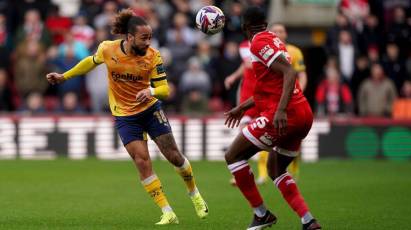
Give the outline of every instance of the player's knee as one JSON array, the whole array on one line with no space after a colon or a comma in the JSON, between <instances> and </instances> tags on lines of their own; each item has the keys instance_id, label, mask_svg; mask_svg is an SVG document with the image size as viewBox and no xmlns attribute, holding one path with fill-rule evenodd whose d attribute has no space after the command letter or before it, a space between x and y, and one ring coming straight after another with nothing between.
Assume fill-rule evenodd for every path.
<instances>
[{"instance_id":1,"label":"player's knee","mask_svg":"<svg viewBox=\"0 0 411 230\"><path fill-rule=\"evenodd\" d=\"M150 159L147 157L134 157L134 161L137 167L142 171L144 171L151 168Z\"/></svg>"}]
</instances>

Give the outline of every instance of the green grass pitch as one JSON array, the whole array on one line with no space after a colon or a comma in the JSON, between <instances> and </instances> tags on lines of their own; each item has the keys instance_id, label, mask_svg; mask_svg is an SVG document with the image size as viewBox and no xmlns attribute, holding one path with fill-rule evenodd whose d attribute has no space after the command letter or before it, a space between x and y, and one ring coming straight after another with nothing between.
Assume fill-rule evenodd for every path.
<instances>
[{"instance_id":1,"label":"green grass pitch","mask_svg":"<svg viewBox=\"0 0 411 230\"><path fill-rule=\"evenodd\" d=\"M162 181L165 192L180 221L180 225L161 227L153 226L162 214L145 192L138 179L137 173L131 161L101 161L94 159L75 161L63 159L52 161L24 161L20 160L0 161L0 229L188 229L221 229L225 230L245 229L251 220L251 211L238 189L227 184L230 176L224 162L192 162L199 189L209 204L210 214L207 219L201 220L197 218L182 181L168 162L154 161L154 168ZM314 215L318 218L324 229L336 230L341 229L410 229L411 203L411 162L369 161L321 161L318 163L302 165L299 183L300 188ZM278 223L270 229L302 229L299 220L288 207L272 183L259 187L267 205L278 217Z\"/></svg>"}]
</instances>

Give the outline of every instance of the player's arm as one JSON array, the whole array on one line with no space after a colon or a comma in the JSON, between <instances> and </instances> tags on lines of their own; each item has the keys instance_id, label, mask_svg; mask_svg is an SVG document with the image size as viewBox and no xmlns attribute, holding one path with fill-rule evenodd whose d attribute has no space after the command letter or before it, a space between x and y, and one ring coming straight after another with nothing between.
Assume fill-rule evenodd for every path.
<instances>
[{"instance_id":1,"label":"player's arm","mask_svg":"<svg viewBox=\"0 0 411 230\"><path fill-rule=\"evenodd\" d=\"M104 62L103 53L103 47L104 42L100 44L96 53L94 56L89 56L80 61L78 64L69 70L62 74L57 73L53 72L46 75L47 80L52 84L58 84L76 76L83 75L87 73L93 69L98 65L103 63Z\"/></svg>"},{"instance_id":2,"label":"player's arm","mask_svg":"<svg viewBox=\"0 0 411 230\"><path fill-rule=\"evenodd\" d=\"M298 72L297 75L300 86L302 91L304 92L307 86L307 76L306 71L300 71L302 72Z\"/></svg>"},{"instance_id":3,"label":"player's arm","mask_svg":"<svg viewBox=\"0 0 411 230\"><path fill-rule=\"evenodd\" d=\"M165 76L163 80L153 79L152 82L154 87L150 88L150 91L151 95L159 99L166 99L169 95L169 88L168 83L166 78Z\"/></svg>"},{"instance_id":4,"label":"player's arm","mask_svg":"<svg viewBox=\"0 0 411 230\"><path fill-rule=\"evenodd\" d=\"M230 128L233 128L238 126L246 110L250 109L251 107L255 106L254 98L252 96L245 101L239 105L229 111L224 113L224 114L226 117L225 125Z\"/></svg>"},{"instance_id":5,"label":"player's arm","mask_svg":"<svg viewBox=\"0 0 411 230\"><path fill-rule=\"evenodd\" d=\"M53 72L46 75L47 79L51 84L56 84L61 83L67 80L76 76L83 75L87 73L96 67L98 64L95 63L92 56L89 56L80 61L78 64L69 70L62 74L57 73Z\"/></svg>"},{"instance_id":6,"label":"player's arm","mask_svg":"<svg viewBox=\"0 0 411 230\"><path fill-rule=\"evenodd\" d=\"M295 87L296 75L295 71L289 63L284 55L281 54L274 60L270 66L270 69L275 72L283 73L283 86L282 93L274 118L274 126L278 129L279 135L285 134L287 125L287 118L286 109L292 95L293 91Z\"/></svg>"},{"instance_id":7,"label":"player's arm","mask_svg":"<svg viewBox=\"0 0 411 230\"><path fill-rule=\"evenodd\" d=\"M231 74L225 79L224 84L226 88L226 89L230 89L234 82L235 82L241 78L243 74L244 68L244 64L242 63L237 69L235 72Z\"/></svg>"},{"instance_id":8,"label":"player's arm","mask_svg":"<svg viewBox=\"0 0 411 230\"><path fill-rule=\"evenodd\" d=\"M295 55L293 64L292 64L294 69L297 73L297 79L300 85L302 91L304 92L306 88L307 84L307 77L305 64L303 55L300 49L296 48L297 49Z\"/></svg>"}]
</instances>

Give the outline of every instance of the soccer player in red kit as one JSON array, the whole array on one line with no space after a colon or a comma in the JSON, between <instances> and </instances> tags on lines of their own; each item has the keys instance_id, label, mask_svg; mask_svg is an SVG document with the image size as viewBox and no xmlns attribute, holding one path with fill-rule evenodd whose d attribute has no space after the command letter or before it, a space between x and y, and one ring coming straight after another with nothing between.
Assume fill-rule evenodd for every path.
<instances>
[{"instance_id":1,"label":"soccer player in red kit","mask_svg":"<svg viewBox=\"0 0 411 230\"><path fill-rule=\"evenodd\" d=\"M286 172L287 167L298 154L302 140L308 133L312 126L313 118L311 109L296 80L296 75L291 65L291 61L284 44L275 34L266 30L267 24L264 12L259 7L249 7L243 15L242 27L251 43L250 49L253 67L257 80L253 97L226 113L226 124L230 127L237 126L245 112L249 108L256 107L260 115L245 127L233 142L225 154L225 158L229 169L235 178L238 187L250 204L254 211L254 218L248 228L249 230L262 229L275 223L277 219L265 206L262 198L256 186L252 172L247 160L257 152L261 150L266 150L270 152L267 168L270 177L288 204L298 215L301 219L303 230L322 229L310 212L308 207L299 191L295 182L291 175Z\"/></svg>"},{"instance_id":2,"label":"soccer player in red kit","mask_svg":"<svg viewBox=\"0 0 411 230\"><path fill-rule=\"evenodd\" d=\"M224 83L226 88L229 89L234 82L242 78L239 95L239 102L240 104L244 102L249 98L253 96L256 82L256 77L252 65L250 47L250 40L246 40L241 42L239 46L239 52L242 59L242 63L237 70L226 78ZM267 167L268 153L267 151L260 151L258 154L258 177L256 181L257 184L264 184L268 179ZM259 116L259 113L256 107L252 107L245 112L240 122L239 126L240 130L250 123L253 119ZM235 180L233 177L230 181L231 184L235 185Z\"/></svg>"}]
</instances>

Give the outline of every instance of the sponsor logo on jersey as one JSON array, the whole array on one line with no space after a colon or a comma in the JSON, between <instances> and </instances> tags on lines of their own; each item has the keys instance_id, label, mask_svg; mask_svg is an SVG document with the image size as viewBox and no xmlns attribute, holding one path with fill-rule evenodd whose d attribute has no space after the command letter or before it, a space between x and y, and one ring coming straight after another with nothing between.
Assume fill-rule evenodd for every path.
<instances>
[{"instance_id":1,"label":"sponsor logo on jersey","mask_svg":"<svg viewBox=\"0 0 411 230\"><path fill-rule=\"evenodd\" d=\"M274 52L274 50L268 45L264 46L259 52L259 55L265 60L267 60Z\"/></svg>"},{"instance_id":2,"label":"sponsor logo on jersey","mask_svg":"<svg viewBox=\"0 0 411 230\"><path fill-rule=\"evenodd\" d=\"M130 81L134 82L143 80L143 77L134 75L129 73L122 74L112 71L111 74L112 77L115 82L121 81L126 82L126 81Z\"/></svg>"},{"instance_id":3,"label":"sponsor logo on jersey","mask_svg":"<svg viewBox=\"0 0 411 230\"><path fill-rule=\"evenodd\" d=\"M112 56L111 58L117 65L118 63L118 58L116 56Z\"/></svg>"},{"instance_id":4,"label":"sponsor logo on jersey","mask_svg":"<svg viewBox=\"0 0 411 230\"><path fill-rule=\"evenodd\" d=\"M272 143L277 139L275 139L270 135L266 132L267 133L263 133L265 134L261 136L260 135L259 140L266 145L270 146L274 144Z\"/></svg>"},{"instance_id":5,"label":"sponsor logo on jersey","mask_svg":"<svg viewBox=\"0 0 411 230\"><path fill-rule=\"evenodd\" d=\"M163 64L158 64L156 67L157 74L159 75L165 73L165 68Z\"/></svg>"}]
</instances>

